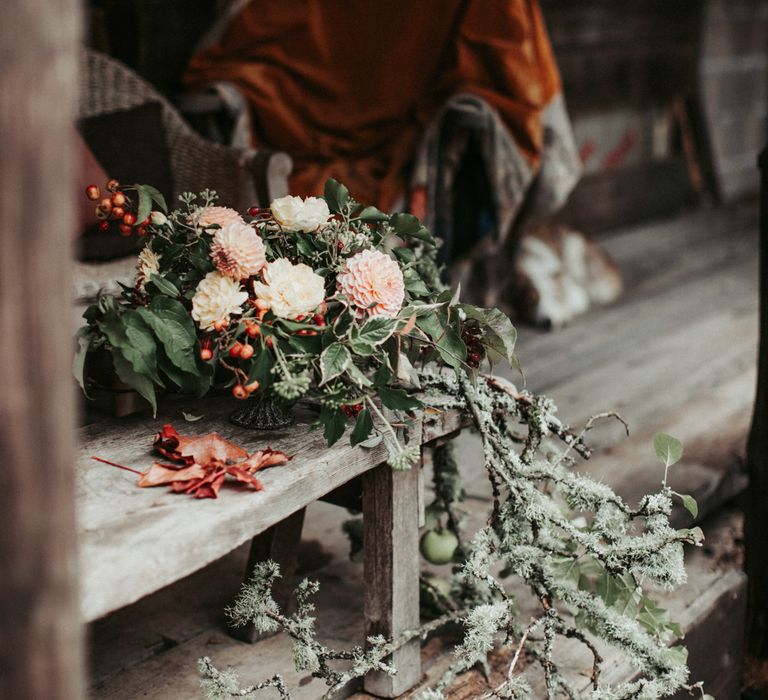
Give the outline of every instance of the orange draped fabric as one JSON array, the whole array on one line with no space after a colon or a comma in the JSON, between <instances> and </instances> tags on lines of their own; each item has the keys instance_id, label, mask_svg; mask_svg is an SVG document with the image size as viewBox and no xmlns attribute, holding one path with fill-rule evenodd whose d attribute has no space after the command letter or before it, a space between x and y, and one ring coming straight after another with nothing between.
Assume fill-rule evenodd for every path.
<instances>
[{"instance_id":1,"label":"orange draped fabric","mask_svg":"<svg viewBox=\"0 0 768 700\"><path fill-rule=\"evenodd\" d=\"M192 58L184 80L193 90L217 81L230 81L240 89L250 104L254 145L285 151L294 159L295 169L290 183L293 194L317 194L329 176L348 184L356 198L388 210L407 187L409 167L423 131L445 100L460 92L473 92L497 110L523 154L535 167L541 151L541 112L560 90L559 77L537 0L253 0L232 20L221 41Z\"/></svg>"}]
</instances>

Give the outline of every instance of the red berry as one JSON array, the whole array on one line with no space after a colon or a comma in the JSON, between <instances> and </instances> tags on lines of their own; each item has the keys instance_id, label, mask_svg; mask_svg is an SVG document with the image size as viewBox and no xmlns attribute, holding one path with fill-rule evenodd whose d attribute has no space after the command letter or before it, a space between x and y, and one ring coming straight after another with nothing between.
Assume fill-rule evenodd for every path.
<instances>
[{"instance_id":1,"label":"red berry","mask_svg":"<svg viewBox=\"0 0 768 700\"><path fill-rule=\"evenodd\" d=\"M240 357L243 348L244 348L243 344L238 341L236 341L229 350L229 355L234 358L235 357Z\"/></svg>"},{"instance_id":2,"label":"red berry","mask_svg":"<svg viewBox=\"0 0 768 700\"><path fill-rule=\"evenodd\" d=\"M118 228L119 228L120 233L125 236L129 236L130 235L132 231L132 227L128 225L124 224L120 224Z\"/></svg>"},{"instance_id":3,"label":"red berry","mask_svg":"<svg viewBox=\"0 0 768 700\"><path fill-rule=\"evenodd\" d=\"M241 383L234 386L232 391L233 395L236 399L242 400L248 398L248 393L245 387Z\"/></svg>"},{"instance_id":4,"label":"red berry","mask_svg":"<svg viewBox=\"0 0 768 700\"><path fill-rule=\"evenodd\" d=\"M249 344L244 344L241 348L240 353L240 357L245 360L249 359L253 356L254 352L254 347Z\"/></svg>"},{"instance_id":5,"label":"red berry","mask_svg":"<svg viewBox=\"0 0 768 700\"><path fill-rule=\"evenodd\" d=\"M324 316L322 314L318 313L314 315L312 319L316 325L322 327L326 325Z\"/></svg>"},{"instance_id":6,"label":"red berry","mask_svg":"<svg viewBox=\"0 0 768 700\"><path fill-rule=\"evenodd\" d=\"M119 187L119 183L116 179L112 178L106 183L106 188L111 192L116 192Z\"/></svg>"},{"instance_id":7,"label":"red berry","mask_svg":"<svg viewBox=\"0 0 768 700\"><path fill-rule=\"evenodd\" d=\"M253 217L257 216L260 212L261 211L259 207L253 206L249 208L247 213L251 216Z\"/></svg>"},{"instance_id":8,"label":"red berry","mask_svg":"<svg viewBox=\"0 0 768 700\"><path fill-rule=\"evenodd\" d=\"M103 198L99 203L98 208L102 211L106 213L110 212L112 208L112 203L111 199L107 198Z\"/></svg>"},{"instance_id":9,"label":"red berry","mask_svg":"<svg viewBox=\"0 0 768 700\"><path fill-rule=\"evenodd\" d=\"M209 348L202 348L200 352L200 359L203 361L207 361L211 360L213 356L213 351Z\"/></svg>"},{"instance_id":10,"label":"red berry","mask_svg":"<svg viewBox=\"0 0 768 700\"><path fill-rule=\"evenodd\" d=\"M147 230L145 226L139 226L137 229L137 234L141 237L143 237L147 235Z\"/></svg>"},{"instance_id":11,"label":"red berry","mask_svg":"<svg viewBox=\"0 0 768 700\"><path fill-rule=\"evenodd\" d=\"M220 332L229 326L229 319L223 319L215 322L213 326L215 331Z\"/></svg>"},{"instance_id":12,"label":"red berry","mask_svg":"<svg viewBox=\"0 0 768 700\"><path fill-rule=\"evenodd\" d=\"M111 212L111 216L115 219L122 219L125 214L125 210L119 206L113 206Z\"/></svg>"},{"instance_id":13,"label":"red berry","mask_svg":"<svg viewBox=\"0 0 768 700\"><path fill-rule=\"evenodd\" d=\"M85 191L87 198L93 201L99 200L100 192L99 188L95 185L90 185L86 187Z\"/></svg>"},{"instance_id":14,"label":"red berry","mask_svg":"<svg viewBox=\"0 0 768 700\"><path fill-rule=\"evenodd\" d=\"M105 232L109 230L109 222L105 220L100 222L99 226L99 230L103 232Z\"/></svg>"},{"instance_id":15,"label":"red berry","mask_svg":"<svg viewBox=\"0 0 768 700\"><path fill-rule=\"evenodd\" d=\"M115 192L112 196L112 203L116 206L121 207L125 204L126 200L125 195L121 192Z\"/></svg>"},{"instance_id":16,"label":"red berry","mask_svg":"<svg viewBox=\"0 0 768 700\"><path fill-rule=\"evenodd\" d=\"M340 240L337 244L337 248L338 252L340 252L342 251L344 246L342 242Z\"/></svg>"},{"instance_id":17,"label":"red berry","mask_svg":"<svg viewBox=\"0 0 768 700\"><path fill-rule=\"evenodd\" d=\"M247 335L251 338L257 338L261 333L259 325L251 321L246 321L246 331Z\"/></svg>"},{"instance_id":18,"label":"red berry","mask_svg":"<svg viewBox=\"0 0 768 700\"><path fill-rule=\"evenodd\" d=\"M127 225L132 226L136 223L136 218L135 214L129 212L129 213L124 214L123 219L123 223Z\"/></svg>"},{"instance_id":19,"label":"red berry","mask_svg":"<svg viewBox=\"0 0 768 700\"><path fill-rule=\"evenodd\" d=\"M270 334L265 340L267 347L272 348L273 346L273 338Z\"/></svg>"},{"instance_id":20,"label":"red berry","mask_svg":"<svg viewBox=\"0 0 768 700\"><path fill-rule=\"evenodd\" d=\"M250 394L258 390L260 386L260 382L258 380L254 380L252 383L248 384L245 386L245 390Z\"/></svg>"}]
</instances>

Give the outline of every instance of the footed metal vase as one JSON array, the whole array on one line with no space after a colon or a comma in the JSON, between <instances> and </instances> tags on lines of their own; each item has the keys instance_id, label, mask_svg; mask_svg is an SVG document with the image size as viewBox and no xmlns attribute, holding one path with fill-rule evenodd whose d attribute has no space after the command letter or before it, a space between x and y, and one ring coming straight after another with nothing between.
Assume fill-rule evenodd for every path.
<instances>
[{"instance_id":1,"label":"footed metal vase","mask_svg":"<svg viewBox=\"0 0 768 700\"><path fill-rule=\"evenodd\" d=\"M295 419L292 408L279 398L272 396L255 397L246 401L243 406L232 413L229 418L230 422L240 427L257 430L275 430L287 427L293 424Z\"/></svg>"}]
</instances>

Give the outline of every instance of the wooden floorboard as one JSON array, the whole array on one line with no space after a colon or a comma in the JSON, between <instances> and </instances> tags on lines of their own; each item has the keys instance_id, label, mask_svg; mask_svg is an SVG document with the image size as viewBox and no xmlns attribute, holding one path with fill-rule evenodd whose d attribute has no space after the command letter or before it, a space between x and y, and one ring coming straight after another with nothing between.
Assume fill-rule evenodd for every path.
<instances>
[{"instance_id":1,"label":"wooden floorboard","mask_svg":"<svg viewBox=\"0 0 768 700\"><path fill-rule=\"evenodd\" d=\"M600 427L589 439L598 448L594 459L577 467L610 484L630 502L658 486L661 475L651 444L655 431L668 431L685 442L685 456L670 476L675 489L698 498L704 518L744 487L741 463L753 399L757 334L757 229L755 207L745 206L733 209L695 212L674 220L614 232L603 241L624 272L627 293L611 308L594 311L554 334L521 328L518 349L529 389L554 397L564 421L579 426L594 412L618 409L633 427L628 439L618 425ZM323 684L290 670L290 644L279 635L252 647L225 636L222 611L237 589L247 553L241 549L171 587L91 625L93 698L116 700L135 698L178 700L199 697L196 659L209 654L220 667L233 666L248 683L272 674L279 666L300 700L320 697ZM362 640L362 568L347 560L347 544L339 525L349 516L343 509L316 503L308 509L302 555L305 569L322 583L318 603L318 626L324 641L346 645ZM691 584L666 601L695 629L706 615L706 605L722 605L741 584L732 562L712 551L698 553L691 561ZM460 439L459 458L469 490L470 521L482 521L488 496L477 435L465 434ZM429 646L424 661L427 674L437 674L441 663L448 663ZM708 519L703 524L717 542L725 529ZM681 525L691 521L681 509L674 516Z\"/></svg>"}]
</instances>

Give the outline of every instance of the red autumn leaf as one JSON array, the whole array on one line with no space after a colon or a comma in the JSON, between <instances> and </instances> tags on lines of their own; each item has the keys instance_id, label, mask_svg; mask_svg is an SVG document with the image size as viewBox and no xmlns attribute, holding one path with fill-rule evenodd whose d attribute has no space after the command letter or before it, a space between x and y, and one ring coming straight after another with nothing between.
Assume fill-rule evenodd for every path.
<instances>
[{"instance_id":1,"label":"red autumn leaf","mask_svg":"<svg viewBox=\"0 0 768 700\"><path fill-rule=\"evenodd\" d=\"M284 452L274 450L269 447L264 450L260 450L254 453L244 460L235 465L252 473L264 468L272 466L277 466L288 462L290 459Z\"/></svg>"},{"instance_id":2,"label":"red autumn leaf","mask_svg":"<svg viewBox=\"0 0 768 700\"><path fill-rule=\"evenodd\" d=\"M248 457L248 452L241 447L223 438L217 433L211 433L200 436L182 436L170 425L165 425L155 439L155 448L162 454L171 459L189 464L195 463L205 467L215 460L227 463L234 463Z\"/></svg>"},{"instance_id":3,"label":"red autumn leaf","mask_svg":"<svg viewBox=\"0 0 768 700\"><path fill-rule=\"evenodd\" d=\"M239 481L251 486L253 489L258 491L263 489L263 485L257 478L247 471L243 469L238 465L227 467L227 473Z\"/></svg>"},{"instance_id":4,"label":"red autumn leaf","mask_svg":"<svg viewBox=\"0 0 768 700\"><path fill-rule=\"evenodd\" d=\"M161 464L156 462L151 465L149 469L141 475L138 481L138 486L143 487L151 487L175 482L178 483L183 483L193 479L198 479L204 477L206 473L205 469L199 465L195 464L185 467L181 467L174 465Z\"/></svg>"}]
</instances>

